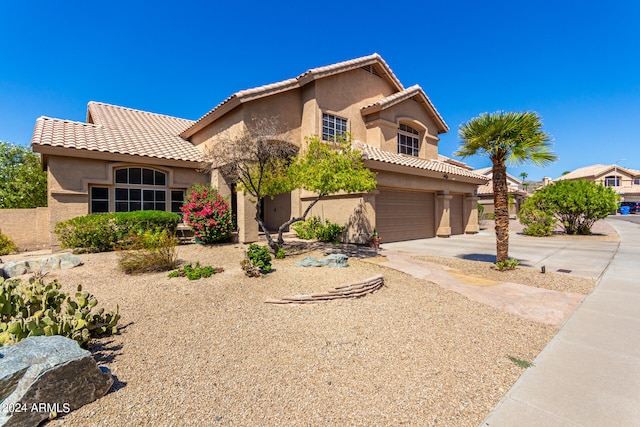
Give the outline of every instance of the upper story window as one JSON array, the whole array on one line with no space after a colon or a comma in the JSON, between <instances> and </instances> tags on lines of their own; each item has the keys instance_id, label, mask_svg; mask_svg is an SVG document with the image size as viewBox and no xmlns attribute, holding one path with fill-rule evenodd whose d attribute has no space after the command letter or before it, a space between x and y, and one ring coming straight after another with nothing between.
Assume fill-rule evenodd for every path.
<instances>
[{"instance_id":1,"label":"upper story window","mask_svg":"<svg viewBox=\"0 0 640 427\"><path fill-rule=\"evenodd\" d=\"M635 185L640 185L640 178L634 178L633 183Z\"/></svg>"},{"instance_id":2,"label":"upper story window","mask_svg":"<svg viewBox=\"0 0 640 427\"><path fill-rule=\"evenodd\" d=\"M322 123L322 140L327 141L335 141L342 135L347 132L347 120L339 117L324 113L323 112Z\"/></svg>"},{"instance_id":3,"label":"upper story window","mask_svg":"<svg viewBox=\"0 0 640 427\"><path fill-rule=\"evenodd\" d=\"M418 137L419 133L418 131L409 126L404 124L400 124L398 134L398 153L411 155L417 157L419 154L419 150L420 146Z\"/></svg>"},{"instance_id":4,"label":"upper story window","mask_svg":"<svg viewBox=\"0 0 640 427\"><path fill-rule=\"evenodd\" d=\"M604 185L607 186L620 186L620 178L619 176L615 176L611 175L613 176L606 176L604 179Z\"/></svg>"}]
</instances>

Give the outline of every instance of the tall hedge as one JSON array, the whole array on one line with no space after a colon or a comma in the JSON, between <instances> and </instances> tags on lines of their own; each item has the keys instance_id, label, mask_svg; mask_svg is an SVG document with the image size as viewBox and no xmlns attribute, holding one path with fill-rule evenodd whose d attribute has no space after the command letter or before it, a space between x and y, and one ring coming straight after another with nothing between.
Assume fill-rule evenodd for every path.
<instances>
[{"instance_id":1,"label":"tall hedge","mask_svg":"<svg viewBox=\"0 0 640 427\"><path fill-rule=\"evenodd\" d=\"M165 230L173 235L181 218L178 214L161 211L135 211L129 212L90 214L57 223L53 231L60 241L63 248L83 249L94 252L110 251L117 247L126 246L127 241L146 232L156 233Z\"/></svg>"}]
</instances>

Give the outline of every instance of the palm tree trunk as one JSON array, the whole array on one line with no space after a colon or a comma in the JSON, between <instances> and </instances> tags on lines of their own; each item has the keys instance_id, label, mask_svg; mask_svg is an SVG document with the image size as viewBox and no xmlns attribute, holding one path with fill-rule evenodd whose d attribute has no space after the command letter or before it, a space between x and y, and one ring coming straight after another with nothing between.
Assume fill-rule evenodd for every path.
<instances>
[{"instance_id":1,"label":"palm tree trunk","mask_svg":"<svg viewBox=\"0 0 640 427\"><path fill-rule=\"evenodd\" d=\"M498 162L494 162L493 167L493 178L494 204L495 225L496 239L496 262L505 262L509 257L508 253L509 243L509 223L508 200L508 191L506 175L506 167L504 163Z\"/></svg>"}]
</instances>

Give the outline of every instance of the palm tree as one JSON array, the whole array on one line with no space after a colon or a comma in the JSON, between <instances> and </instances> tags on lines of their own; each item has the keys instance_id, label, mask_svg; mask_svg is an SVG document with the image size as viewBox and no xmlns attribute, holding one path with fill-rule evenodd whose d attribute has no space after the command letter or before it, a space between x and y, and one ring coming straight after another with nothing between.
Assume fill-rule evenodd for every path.
<instances>
[{"instance_id":1,"label":"palm tree","mask_svg":"<svg viewBox=\"0 0 640 427\"><path fill-rule=\"evenodd\" d=\"M511 165L530 163L540 166L544 166L556 160L556 156L551 149L551 137L542 130L542 122L540 116L534 112L501 112L485 113L462 124L459 129L459 137L462 141L458 151L454 154L463 158L478 154L489 157L492 163L496 241L496 262L508 261L509 231L508 192L506 170L507 163Z\"/></svg>"}]
</instances>

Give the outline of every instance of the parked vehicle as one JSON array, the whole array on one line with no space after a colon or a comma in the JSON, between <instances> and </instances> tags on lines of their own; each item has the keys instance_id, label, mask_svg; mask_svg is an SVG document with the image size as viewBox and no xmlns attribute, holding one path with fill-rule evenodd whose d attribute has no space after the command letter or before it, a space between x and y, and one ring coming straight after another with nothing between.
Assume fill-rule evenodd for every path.
<instances>
[{"instance_id":1,"label":"parked vehicle","mask_svg":"<svg viewBox=\"0 0 640 427\"><path fill-rule=\"evenodd\" d=\"M622 211L625 210L620 208L627 207L629 208L629 213L633 214L640 213L640 202L630 201L628 202L627 201L619 203L618 212L622 213Z\"/></svg>"}]
</instances>

